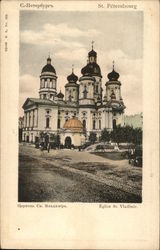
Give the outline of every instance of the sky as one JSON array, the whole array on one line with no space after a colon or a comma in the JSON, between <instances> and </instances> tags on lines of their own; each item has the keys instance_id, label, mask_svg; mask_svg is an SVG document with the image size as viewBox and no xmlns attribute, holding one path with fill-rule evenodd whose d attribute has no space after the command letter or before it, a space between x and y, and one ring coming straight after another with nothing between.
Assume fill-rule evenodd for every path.
<instances>
[{"instance_id":1,"label":"sky","mask_svg":"<svg viewBox=\"0 0 160 250\"><path fill-rule=\"evenodd\" d=\"M23 113L22 105L28 97L39 97L38 90L39 92L40 81L39 77L42 69L46 64L46 60L49 54L58 77L57 82L57 93L61 90L64 94L64 87L67 82L67 77L71 72L73 63L74 67L74 72L79 78L81 75L81 69L86 65L88 53L91 49L91 42L94 41L94 49L97 53L97 62L101 69L102 75L103 95L105 92L105 84L108 79L107 76L112 70L112 62L115 61L115 69L120 75L119 81L122 83L121 90L123 100L126 107L125 114L129 115L142 112L142 96L143 74L143 13L139 11L131 11L99 12L87 11L83 12L67 11L20 11L20 56L19 60L20 72L20 77L19 82L20 86L19 113L22 117Z\"/></svg>"}]
</instances>

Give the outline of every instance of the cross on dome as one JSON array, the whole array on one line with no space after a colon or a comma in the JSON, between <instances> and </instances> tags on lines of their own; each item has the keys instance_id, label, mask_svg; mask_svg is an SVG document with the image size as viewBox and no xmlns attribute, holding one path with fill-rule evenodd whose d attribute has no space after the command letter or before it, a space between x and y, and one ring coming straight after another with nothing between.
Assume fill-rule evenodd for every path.
<instances>
[{"instance_id":1,"label":"cross on dome","mask_svg":"<svg viewBox=\"0 0 160 250\"><path fill-rule=\"evenodd\" d=\"M114 65L115 61L114 60L112 61L113 65L113 71L114 69Z\"/></svg>"},{"instance_id":2,"label":"cross on dome","mask_svg":"<svg viewBox=\"0 0 160 250\"><path fill-rule=\"evenodd\" d=\"M93 51L93 47L94 41L90 42L92 43L92 49Z\"/></svg>"},{"instance_id":3,"label":"cross on dome","mask_svg":"<svg viewBox=\"0 0 160 250\"><path fill-rule=\"evenodd\" d=\"M74 73L74 64L72 64L72 73Z\"/></svg>"}]
</instances>

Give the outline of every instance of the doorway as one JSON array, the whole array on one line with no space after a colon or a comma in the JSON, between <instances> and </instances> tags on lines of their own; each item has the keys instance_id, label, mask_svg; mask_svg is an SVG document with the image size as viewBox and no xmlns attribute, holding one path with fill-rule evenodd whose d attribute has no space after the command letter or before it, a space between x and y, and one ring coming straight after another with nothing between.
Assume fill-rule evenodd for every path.
<instances>
[{"instance_id":1,"label":"doorway","mask_svg":"<svg viewBox=\"0 0 160 250\"><path fill-rule=\"evenodd\" d=\"M65 147L67 148L71 148L72 142L71 137L67 136L65 139Z\"/></svg>"}]
</instances>

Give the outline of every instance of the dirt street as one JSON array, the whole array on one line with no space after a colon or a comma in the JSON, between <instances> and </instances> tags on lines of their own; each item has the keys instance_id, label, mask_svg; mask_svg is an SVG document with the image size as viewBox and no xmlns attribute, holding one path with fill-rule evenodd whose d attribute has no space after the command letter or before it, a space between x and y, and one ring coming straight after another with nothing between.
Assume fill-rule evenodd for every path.
<instances>
[{"instance_id":1,"label":"dirt street","mask_svg":"<svg viewBox=\"0 0 160 250\"><path fill-rule=\"evenodd\" d=\"M109 160L99 156L93 155L87 152L78 152L70 150L51 150L49 154L46 150L42 152L30 145L20 145L19 150L19 202L129 202L141 202L141 182L142 176L141 169L135 168L131 168L128 164L126 160L118 161Z\"/></svg>"}]
</instances>

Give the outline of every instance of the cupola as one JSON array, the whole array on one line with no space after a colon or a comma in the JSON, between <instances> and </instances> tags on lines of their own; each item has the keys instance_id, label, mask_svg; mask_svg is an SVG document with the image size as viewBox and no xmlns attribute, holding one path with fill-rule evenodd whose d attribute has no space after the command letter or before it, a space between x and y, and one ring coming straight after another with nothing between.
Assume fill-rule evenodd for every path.
<instances>
[{"instance_id":1,"label":"cupola","mask_svg":"<svg viewBox=\"0 0 160 250\"><path fill-rule=\"evenodd\" d=\"M119 73L117 73L114 69L114 60L113 62L113 68L112 72L109 73L108 76L109 81L117 81L119 77Z\"/></svg>"},{"instance_id":2,"label":"cupola","mask_svg":"<svg viewBox=\"0 0 160 250\"><path fill-rule=\"evenodd\" d=\"M94 51L93 47L94 41L92 41L92 50L88 53L89 63L96 63L97 55L98 54Z\"/></svg>"},{"instance_id":3,"label":"cupola","mask_svg":"<svg viewBox=\"0 0 160 250\"><path fill-rule=\"evenodd\" d=\"M68 82L71 83L76 83L78 79L78 78L74 73L73 64L72 66L72 72L67 78Z\"/></svg>"},{"instance_id":4,"label":"cupola","mask_svg":"<svg viewBox=\"0 0 160 250\"><path fill-rule=\"evenodd\" d=\"M42 69L41 73L45 73L48 72L56 74L55 68L52 66L51 61L50 55L47 59L47 63Z\"/></svg>"}]
</instances>

